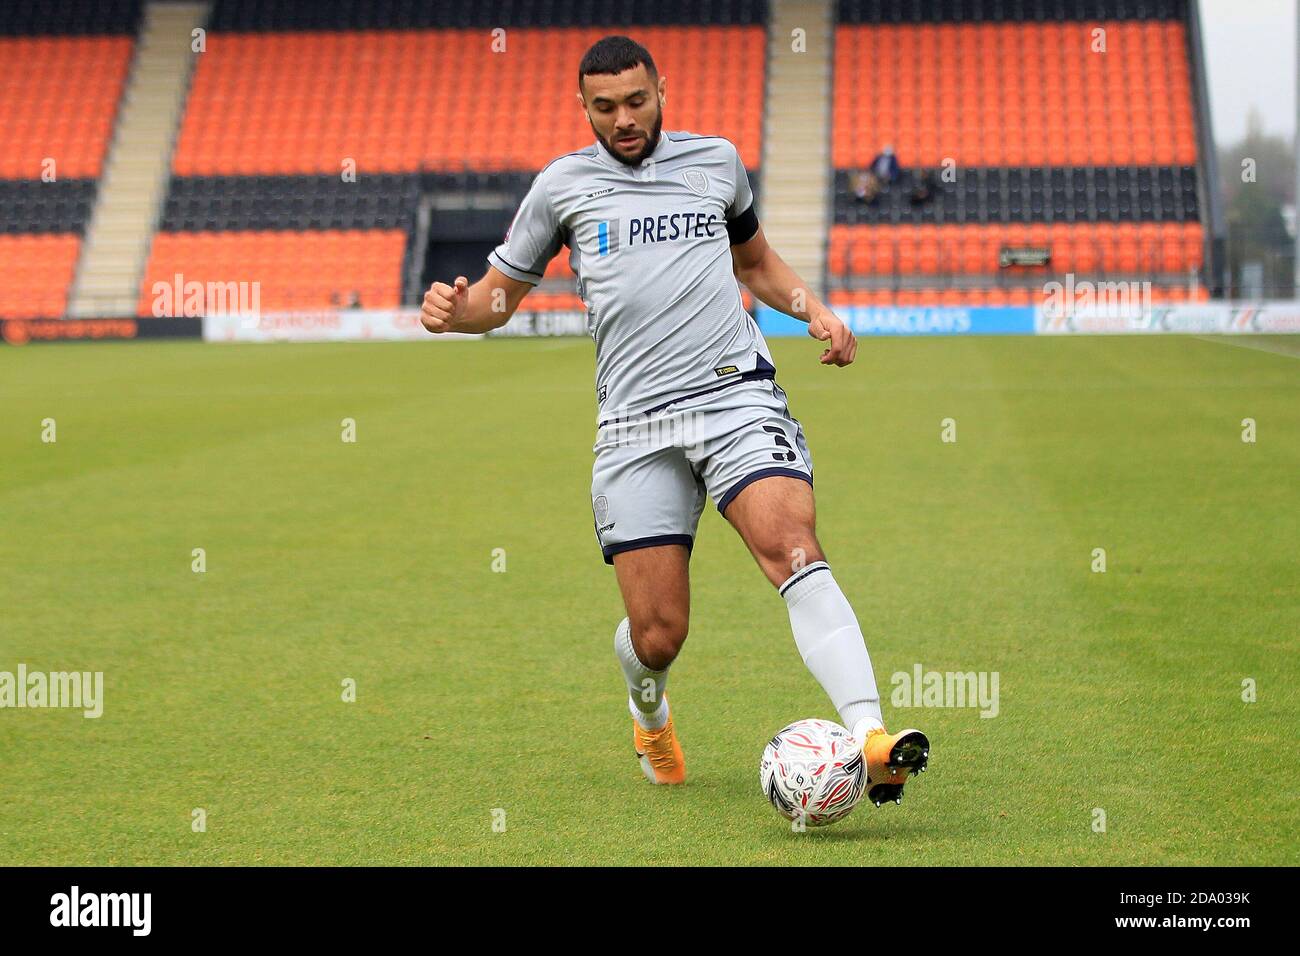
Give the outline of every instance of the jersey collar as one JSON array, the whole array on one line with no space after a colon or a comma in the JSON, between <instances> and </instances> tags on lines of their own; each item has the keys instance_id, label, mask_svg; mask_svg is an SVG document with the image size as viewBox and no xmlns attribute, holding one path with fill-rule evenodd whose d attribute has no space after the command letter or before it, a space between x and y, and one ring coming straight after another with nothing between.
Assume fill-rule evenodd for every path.
<instances>
[{"instance_id":1,"label":"jersey collar","mask_svg":"<svg viewBox=\"0 0 1300 956\"><path fill-rule=\"evenodd\" d=\"M635 173L644 168L647 161L661 162L671 153L672 143L666 130L661 130L656 146L649 156L636 166L628 166L614 156L610 152L598 138L596 141L597 155L603 163L612 167L619 168Z\"/></svg>"}]
</instances>

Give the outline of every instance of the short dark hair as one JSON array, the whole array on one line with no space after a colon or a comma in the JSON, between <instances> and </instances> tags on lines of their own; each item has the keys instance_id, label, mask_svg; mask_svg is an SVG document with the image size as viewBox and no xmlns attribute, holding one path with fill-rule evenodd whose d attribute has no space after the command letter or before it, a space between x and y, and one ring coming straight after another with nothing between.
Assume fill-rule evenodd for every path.
<instances>
[{"instance_id":1,"label":"short dark hair","mask_svg":"<svg viewBox=\"0 0 1300 956\"><path fill-rule=\"evenodd\" d=\"M639 64L644 64L652 79L657 78L657 69L649 52L637 42L625 36L619 35L611 35L602 38L589 48L582 58L578 70L578 85L581 92L584 75L601 74L614 75L634 68Z\"/></svg>"}]
</instances>

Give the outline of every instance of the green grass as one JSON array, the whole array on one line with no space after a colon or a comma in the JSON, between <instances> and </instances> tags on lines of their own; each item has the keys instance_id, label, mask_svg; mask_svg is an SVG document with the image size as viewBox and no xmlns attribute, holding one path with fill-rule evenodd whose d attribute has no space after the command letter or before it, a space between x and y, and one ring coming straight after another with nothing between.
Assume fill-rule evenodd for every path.
<instances>
[{"instance_id":1,"label":"green grass","mask_svg":"<svg viewBox=\"0 0 1300 956\"><path fill-rule=\"evenodd\" d=\"M982 720L975 709L885 709L891 726L921 726L934 742L931 772L909 787L903 807L862 808L832 829L793 834L759 793L756 765L766 737L793 718L835 715L796 653L783 604L716 510L706 510L694 555L692 632L669 682L691 773L686 788L650 788L637 769L610 635L622 612L614 576L597 551L588 501L594 422L592 345L587 339L348 345L67 344L0 351L0 669L104 671L105 716L93 721L66 710L0 710L0 860L13 864L1300 864L1297 729L1300 724L1300 369L1293 340L1255 340L1263 349L1186 337L865 340L852 369L820 368L817 342L779 339L771 347L816 464L820 541L864 628L883 693L897 670L998 671L1001 713ZM940 442L942 418L957 420L957 444ZM1258 442L1241 442L1241 419L1257 420ZM357 420L357 443L340 441L342 418ZM207 810L207 833L191 832L191 809ZM57 443L40 442L43 418L57 420ZM1107 573L1089 571L1095 547L1107 549ZM191 549L206 549L207 573L191 572ZM1243 678L1257 681L1258 701L1241 701ZM492 831L492 808L505 808L507 832ZM344 678L357 681L357 702L340 700ZM1106 833L1092 832L1093 807L1106 811ZM505 549L508 571L492 572L495 548Z\"/></svg>"}]
</instances>

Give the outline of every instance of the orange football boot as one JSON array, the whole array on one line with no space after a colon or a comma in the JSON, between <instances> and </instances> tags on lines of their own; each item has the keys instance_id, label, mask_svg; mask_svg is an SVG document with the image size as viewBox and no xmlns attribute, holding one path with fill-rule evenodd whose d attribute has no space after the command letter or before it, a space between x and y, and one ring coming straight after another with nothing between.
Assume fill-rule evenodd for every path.
<instances>
[{"instance_id":1,"label":"orange football boot","mask_svg":"<svg viewBox=\"0 0 1300 956\"><path fill-rule=\"evenodd\" d=\"M681 784L685 782L685 765L683 752L675 732L671 709L666 724L658 730L644 730L634 718L634 748L644 774L653 784Z\"/></svg>"},{"instance_id":2,"label":"orange football boot","mask_svg":"<svg viewBox=\"0 0 1300 956\"><path fill-rule=\"evenodd\" d=\"M889 800L901 805L904 783L911 774L925 772L928 762L930 745L927 736L914 728L892 735L880 727L868 732L863 748L868 774L867 798L878 807Z\"/></svg>"}]
</instances>

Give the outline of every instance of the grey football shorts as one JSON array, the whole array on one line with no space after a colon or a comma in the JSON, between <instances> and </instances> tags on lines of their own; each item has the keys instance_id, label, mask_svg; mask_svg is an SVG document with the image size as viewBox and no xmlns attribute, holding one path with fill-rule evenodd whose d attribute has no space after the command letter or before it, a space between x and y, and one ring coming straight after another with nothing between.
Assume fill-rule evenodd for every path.
<instances>
[{"instance_id":1,"label":"grey football shorts","mask_svg":"<svg viewBox=\"0 0 1300 956\"><path fill-rule=\"evenodd\" d=\"M773 475L796 477L812 484L812 463L801 424L790 415L785 392L772 378L742 382L673 403L663 410L598 427L591 493L597 538L607 565L621 552L665 544L681 544L691 549L707 493L723 515L734 497L754 480Z\"/></svg>"}]
</instances>

